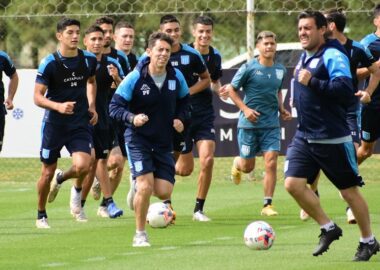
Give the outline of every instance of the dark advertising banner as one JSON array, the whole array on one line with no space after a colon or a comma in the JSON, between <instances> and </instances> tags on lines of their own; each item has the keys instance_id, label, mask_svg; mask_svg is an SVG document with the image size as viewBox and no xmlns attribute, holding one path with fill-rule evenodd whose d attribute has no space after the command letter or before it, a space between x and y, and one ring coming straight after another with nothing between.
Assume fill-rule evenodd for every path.
<instances>
[{"instance_id":1,"label":"dark advertising banner","mask_svg":"<svg viewBox=\"0 0 380 270\"><path fill-rule=\"evenodd\" d=\"M238 155L237 134L237 122L240 112L230 99L224 101L215 94L214 93L213 104L216 116L215 123L216 147L215 156L222 157L234 156ZM282 89L282 93L283 95L285 108L292 112L293 118L291 121L284 121L280 120L282 134L281 147L281 155L285 155L287 147L291 140L295 132L297 124L297 115L295 110L291 110L289 105L290 93L290 82L292 78L293 68L288 68ZM237 69L228 69L223 70L222 85L225 84L230 83ZM380 145L378 144L376 148L376 153L380 153Z\"/></svg>"}]
</instances>

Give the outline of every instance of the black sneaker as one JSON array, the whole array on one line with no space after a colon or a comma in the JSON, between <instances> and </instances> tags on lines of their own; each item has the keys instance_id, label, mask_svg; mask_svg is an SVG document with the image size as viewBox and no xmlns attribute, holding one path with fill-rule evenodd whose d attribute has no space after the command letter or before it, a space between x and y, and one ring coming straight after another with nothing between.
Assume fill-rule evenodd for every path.
<instances>
[{"instance_id":1,"label":"black sneaker","mask_svg":"<svg viewBox=\"0 0 380 270\"><path fill-rule=\"evenodd\" d=\"M371 256L376 254L379 250L380 252L380 247L379 243L375 238L373 244L359 242L359 247L358 245L357 251L353 259L353 261L368 261L371 257Z\"/></svg>"},{"instance_id":2,"label":"black sneaker","mask_svg":"<svg viewBox=\"0 0 380 270\"><path fill-rule=\"evenodd\" d=\"M335 224L334 223L335 228L329 231L324 230L326 229L321 229L321 233L319 236L320 239L319 242L318 246L316 248L313 253L313 256L317 256L321 255L326 251L328 250L330 245L334 240L338 240L342 235L342 229Z\"/></svg>"}]
</instances>

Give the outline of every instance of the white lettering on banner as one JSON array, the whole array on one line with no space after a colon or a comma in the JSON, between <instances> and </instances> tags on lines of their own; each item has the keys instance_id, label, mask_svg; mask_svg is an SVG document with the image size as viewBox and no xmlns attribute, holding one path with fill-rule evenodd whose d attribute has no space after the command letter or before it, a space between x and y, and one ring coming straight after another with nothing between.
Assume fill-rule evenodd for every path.
<instances>
[{"instance_id":1,"label":"white lettering on banner","mask_svg":"<svg viewBox=\"0 0 380 270\"><path fill-rule=\"evenodd\" d=\"M228 140L229 141L233 141L233 129L231 128L227 130L227 133L224 129L220 129L220 141Z\"/></svg>"}]
</instances>

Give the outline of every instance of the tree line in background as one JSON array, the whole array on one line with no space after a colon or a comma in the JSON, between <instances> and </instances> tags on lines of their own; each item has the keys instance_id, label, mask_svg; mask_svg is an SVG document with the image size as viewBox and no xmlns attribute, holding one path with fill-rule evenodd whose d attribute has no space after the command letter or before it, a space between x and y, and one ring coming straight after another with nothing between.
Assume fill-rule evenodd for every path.
<instances>
[{"instance_id":1,"label":"tree line in background","mask_svg":"<svg viewBox=\"0 0 380 270\"><path fill-rule=\"evenodd\" d=\"M135 43L135 52L140 55L144 50L146 38L159 27L159 20L165 11L177 15L181 22L183 30L183 42L191 42L192 38L190 29L193 18L201 14L211 16L215 22L214 46L219 49L224 59L229 59L246 51L246 16L244 0L233 1L238 5L235 11L221 11L222 7L227 7L232 4L230 0L178 1L169 0L151 1L138 0L132 1L100 1L93 3L75 0L52 0L39 2L35 0L0 0L0 49L7 51L18 67L31 68L36 68L43 57L54 50L56 45L55 33L57 20L63 16L75 17L81 21L83 33L98 17L106 15L112 17L115 21L124 20L131 22L135 27L136 34ZM266 30L274 31L278 36L278 42L294 42L298 41L296 25L298 12L307 8L323 10L331 8L340 7L347 10L349 36L354 39L359 40L374 29L370 12L362 12L372 10L375 4L371 1L348 0L344 1L307 1L303 0L289 1L277 1L255 0L255 32ZM128 9L133 5L132 13L128 15ZM123 10L125 15L120 15ZM92 12L86 13L89 9ZM141 14L136 13L141 10Z\"/></svg>"}]
</instances>

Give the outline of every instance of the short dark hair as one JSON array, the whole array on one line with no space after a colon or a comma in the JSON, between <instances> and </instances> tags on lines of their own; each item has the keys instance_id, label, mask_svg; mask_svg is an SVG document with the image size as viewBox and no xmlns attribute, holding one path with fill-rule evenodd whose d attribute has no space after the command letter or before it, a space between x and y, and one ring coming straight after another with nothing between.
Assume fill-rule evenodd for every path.
<instances>
[{"instance_id":1,"label":"short dark hair","mask_svg":"<svg viewBox=\"0 0 380 270\"><path fill-rule=\"evenodd\" d=\"M105 17L101 17L97 19L96 18L95 24L99 25L104 24L109 24L113 25L114 24L114 20L112 18L104 16Z\"/></svg>"},{"instance_id":2,"label":"short dark hair","mask_svg":"<svg viewBox=\"0 0 380 270\"><path fill-rule=\"evenodd\" d=\"M207 16L199 16L197 17L193 20L193 26L195 26L197 24L207 25L211 25L213 29L214 24L213 20L211 20L213 19Z\"/></svg>"},{"instance_id":3,"label":"short dark hair","mask_svg":"<svg viewBox=\"0 0 380 270\"><path fill-rule=\"evenodd\" d=\"M68 26L75 25L79 27L80 29L80 22L78 20L65 17L61 19L60 19L57 24L57 32L63 32Z\"/></svg>"},{"instance_id":4,"label":"short dark hair","mask_svg":"<svg viewBox=\"0 0 380 270\"><path fill-rule=\"evenodd\" d=\"M336 9L330 9L332 10L328 10L325 14L326 19L328 23L332 22L335 23L336 27L339 32L343 32L345 28L346 24L346 17L342 10Z\"/></svg>"},{"instance_id":5,"label":"short dark hair","mask_svg":"<svg viewBox=\"0 0 380 270\"><path fill-rule=\"evenodd\" d=\"M276 42L276 38L277 38L275 33L270 31L264 30L266 31L262 31L257 35L256 40L256 44L260 41L265 38L273 38Z\"/></svg>"},{"instance_id":6,"label":"short dark hair","mask_svg":"<svg viewBox=\"0 0 380 270\"><path fill-rule=\"evenodd\" d=\"M104 32L102 28L100 26L96 25L92 25L86 30L85 35L87 35L91 33L98 32L100 32L104 34Z\"/></svg>"},{"instance_id":7,"label":"short dark hair","mask_svg":"<svg viewBox=\"0 0 380 270\"><path fill-rule=\"evenodd\" d=\"M172 23L174 22L180 24L179 20L173 15L169 14L162 16L160 20L160 25L162 25L168 23Z\"/></svg>"},{"instance_id":8,"label":"short dark hair","mask_svg":"<svg viewBox=\"0 0 380 270\"><path fill-rule=\"evenodd\" d=\"M168 35L164 33L160 32L154 32L149 36L148 41L148 48L153 48L157 41L158 40L167 42L171 47L173 45L173 41L171 37Z\"/></svg>"},{"instance_id":9,"label":"short dark hair","mask_svg":"<svg viewBox=\"0 0 380 270\"><path fill-rule=\"evenodd\" d=\"M377 4L374 9L373 14L374 12L374 17L376 17L380 16L380 4Z\"/></svg>"},{"instance_id":10,"label":"short dark hair","mask_svg":"<svg viewBox=\"0 0 380 270\"><path fill-rule=\"evenodd\" d=\"M312 10L308 10L301 12L298 16L298 22L300 19L313 18L314 18L317 28L318 29L322 28L323 27L327 27L327 21L325 17L321 12Z\"/></svg>"},{"instance_id":11,"label":"short dark hair","mask_svg":"<svg viewBox=\"0 0 380 270\"><path fill-rule=\"evenodd\" d=\"M127 28L134 29L134 26L130 23L126 21L119 21L115 26L115 31L122 28Z\"/></svg>"}]
</instances>

